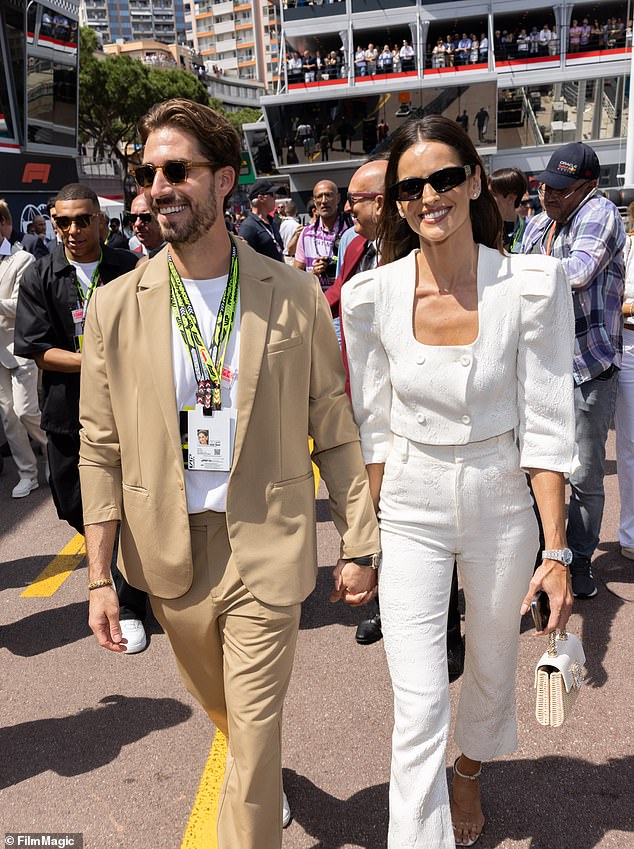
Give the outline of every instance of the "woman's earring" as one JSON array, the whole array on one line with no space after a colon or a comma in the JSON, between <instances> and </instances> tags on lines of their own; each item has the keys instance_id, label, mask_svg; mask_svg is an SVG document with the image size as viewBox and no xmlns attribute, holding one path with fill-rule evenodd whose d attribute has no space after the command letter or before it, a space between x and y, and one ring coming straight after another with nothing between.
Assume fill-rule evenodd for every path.
<instances>
[{"instance_id":1,"label":"woman's earring","mask_svg":"<svg viewBox=\"0 0 634 849\"><path fill-rule=\"evenodd\" d=\"M481 191L480 187L476 187L478 188L475 188L472 194L472 199L475 200L479 198Z\"/></svg>"}]
</instances>

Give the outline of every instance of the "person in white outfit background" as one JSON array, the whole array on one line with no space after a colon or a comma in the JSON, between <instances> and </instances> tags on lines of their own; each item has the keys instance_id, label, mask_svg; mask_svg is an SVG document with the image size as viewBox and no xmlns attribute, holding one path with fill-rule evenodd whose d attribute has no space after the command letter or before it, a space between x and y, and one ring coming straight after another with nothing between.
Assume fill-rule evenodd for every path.
<instances>
[{"instance_id":1,"label":"person in white outfit background","mask_svg":"<svg viewBox=\"0 0 634 849\"><path fill-rule=\"evenodd\" d=\"M629 232L624 248L625 270L625 287L623 307L623 350L621 368L619 373L615 415L617 470L620 496L620 521L618 535L622 556L634 561L634 269L633 232Z\"/></svg>"},{"instance_id":2,"label":"person in white outfit background","mask_svg":"<svg viewBox=\"0 0 634 849\"><path fill-rule=\"evenodd\" d=\"M39 486L37 459L30 444L29 435L45 454L46 436L40 426L41 415L38 400L38 369L34 362L17 356L13 353L16 309L19 285L24 270L35 261L32 254L22 249L14 250L9 241L12 229L12 217L6 202L0 198L0 415L9 447L20 478L11 493L14 498L26 497Z\"/></svg>"},{"instance_id":3,"label":"person in white outfit background","mask_svg":"<svg viewBox=\"0 0 634 849\"><path fill-rule=\"evenodd\" d=\"M573 385L571 374L574 335L572 305L560 261L540 256L506 256L500 247L501 220L473 144L456 123L438 115L405 123L395 134L386 176L387 195L378 227L384 265L353 277L342 291L343 320L348 346L352 400L380 526L383 558L379 579L385 648L394 692L394 725L390 793L389 849L448 849L475 844L485 826L478 782L482 762L512 752L516 746L515 679L520 619L537 590L543 587L552 603L547 632L566 625L572 605L564 522L564 476L575 468ZM454 737L461 754L454 765L450 804L444 763L450 718L445 629L454 558L457 564L466 600L466 660ZM546 549L533 577L538 534L525 474L529 474L544 526Z\"/></svg>"}]
</instances>

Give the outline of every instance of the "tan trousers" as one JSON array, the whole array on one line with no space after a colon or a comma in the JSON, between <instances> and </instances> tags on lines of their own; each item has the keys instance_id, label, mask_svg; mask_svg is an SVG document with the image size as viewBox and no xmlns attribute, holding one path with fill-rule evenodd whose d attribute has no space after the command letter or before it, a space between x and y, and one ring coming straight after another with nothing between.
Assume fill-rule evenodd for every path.
<instances>
[{"instance_id":1,"label":"tan trousers","mask_svg":"<svg viewBox=\"0 0 634 849\"><path fill-rule=\"evenodd\" d=\"M246 589L237 572L228 539L225 514L209 512L190 516L194 571L193 584L187 594L175 599L149 598L155 615L167 634L175 654L180 673L187 688L201 704L217 727L228 737L228 758L220 797L217 829L219 849L280 849L282 841L281 814L282 807L281 738L282 708L292 670L301 606L277 607L261 603Z\"/></svg>"}]
</instances>

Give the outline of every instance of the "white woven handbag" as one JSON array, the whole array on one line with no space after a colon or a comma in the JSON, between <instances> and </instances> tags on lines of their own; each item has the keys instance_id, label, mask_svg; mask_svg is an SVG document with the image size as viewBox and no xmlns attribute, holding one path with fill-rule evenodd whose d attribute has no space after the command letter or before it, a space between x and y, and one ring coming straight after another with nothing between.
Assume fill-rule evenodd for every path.
<instances>
[{"instance_id":1,"label":"white woven handbag","mask_svg":"<svg viewBox=\"0 0 634 849\"><path fill-rule=\"evenodd\" d=\"M538 661L535 672L536 704L536 718L541 725L554 727L561 726L570 714L584 679L585 655L581 643L577 637L564 631L560 631L550 633L548 649Z\"/></svg>"}]
</instances>

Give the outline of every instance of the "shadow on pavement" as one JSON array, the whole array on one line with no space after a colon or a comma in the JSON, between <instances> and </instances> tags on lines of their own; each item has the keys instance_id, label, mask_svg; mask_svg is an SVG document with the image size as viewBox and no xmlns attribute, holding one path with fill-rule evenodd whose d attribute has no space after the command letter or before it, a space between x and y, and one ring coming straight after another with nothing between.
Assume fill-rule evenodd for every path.
<instances>
[{"instance_id":1,"label":"shadow on pavement","mask_svg":"<svg viewBox=\"0 0 634 849\"><path fill-rule=\"evenodd\" d=\"M60 564L60 571L62 571L66 560L69 564L68 568L71 569L76 559L73 555L42 554L37 556L28 557L0 563L0 591L13 588L24 588L29 585L48 564L57 556ZM81 569L86 567L85 557L76 569Z\"/></svg>"},{"instance_id":2,"label":"shadow on pavement","mask_svg":"<svg viewBox=\"0 0 634 849\"><path fill-rule=\"evenodd\" d=\"M307 778L291 770L284 769L283 774L284 788L290 801L294 819L302 829L316 841L315 849L337 849L349 845L366 849L385 849L387 838L388 802L388 785L384 783L363 789L347 799L341 800L323 791Z\"/></svg>"},{"instance_id":3,"label":"shadow on pavement","mask_svg":"<svg viewBox=\"0 0 634 849\"><path fill-rule=\"evenodd\" d=\"M60 718L50 718L27 722L0 729L0 789L12 786L49 770L61 776L75 776L95 770L113 761L119 754L123 746L136 742L154 731L174 726L186 721L193 714L190 707L172 698L137 698L118 695L110 695L100 700L100 707L85 709L76 714Z\"/></svg>"},{"instance_id":4,"label":"shadow on pavement","mask_svg":"<svg viewBox=\"0 0 634 849\"><path fill-rule=\"evenodd\" d=\"M53 607L32 614L12 623L3 625L0 631L0 646L9 650L12 654L24 657L32 657L92 635L88 625L88 601L82 601L59 607Z\"/></svg>"},{"instance_id":5,"label":"shadow on pavement","mask_svg":"<svg viewBox=\"0 0 634 849\"><path fill-rule=\"evenodd\" d=\"M2 516L2 522L0 522L0 538L11 531L18 524L25 521L27 517L47 502L53 502L49 486L43 482L41 464L39 469L40 481L40 487L33 491L25 498L15 499L11 498L11 490L19 480L19 476L11 459L5 459L4 470L0 476L0 512Z\"/></svg>"},{"instance_id":6,"label":"shadow on pavement","mask_svg":"<svg viewBox=\"0 0 634 849\"><path fill-rule=\"evenodd\" d=\"M88 625L88 600L69 604L62 607L54 607L39 611L15 622L0 627L0 648L5 648L16 656L32 657L88 637L93 637ZM151 636L163 633L163 629L155 619L148 605L145 623L146 633L151 643Z\"/></svg>"},{"instance_id":7,"label":"shadow on pavement","mask_svg":"<svg viewBox=\"0 0 634 849\"><path fill-rule=\"evenodd\" d=\"M631 562L621 557L617 543L599 546L605 553L599 554L593 561L593 571L598 587L598 594L591 600L575 600L573 612L582 618L583 626L580 636L587 659L586 667L587 673L586 684L592 687L601 687L607 682L608 676L604 663L610 641L613 622L623 605L629 601L610 588L618 582L625 586L632 588L634 580L634 570Z\"/></svg>"},{"instance_id":8,"label":"shadow on pavement","mask_svg":"<svg viewBox=\"0 0 634 849\"><path fill-rule=\"evenodd\" d=\"M580 759L555 756L534 759L490 763L483 772L482 790L488 829L478 845L478 849L491 849L508 845L505 841L523 841L530 839L530 849L594 849L609 831L631 832L634 828L634 801L632 795L634 784L634 757L613 758L604 764L596 764ZM622 842L623 848L630 843Z\"/></svg>"},{"instance_id":9,"label":"shadow on pavement","mask_svg":"<svg viewBox=\"0 0 634 849\"><path fill-rule=\"evenodd\" d=\"M355 628L360 621L374 615L377 608L372 604L354 608L340 601L334 604L329 601L329 597L332 587L331 573L335 563L331 566L320 567L318 571L316 588L303 604L300 625L300 629L305 630L326 627L335 624L339 624ZM350 639L354 639L352 633Z\"/></svg>"},{"instance_id":10,"label":"shadow on pavement","mask_svg":"<svg viewBox=\"0 0 634 849\"><path fill-rule=\"evenodd\" d=\"M507 841L530 841L530 849L594 849L609 831L634 831L634 801L631 796L634 785L634 757L613 758L606 764L597 765L581 759L550 756L532 760L496 762L487 765L483 771L482 790L487 826L477 849L492 849L509 845ZM340 849L349 845L366 849L384 849L386 844L388 813L388 784L380 784L363 789L347 799L341 800L323 791L308 779L291 770L284 770L284 786L290 801L294 818L300 827L316 841L314 849Z\"/></svg>"}]
</instances>

